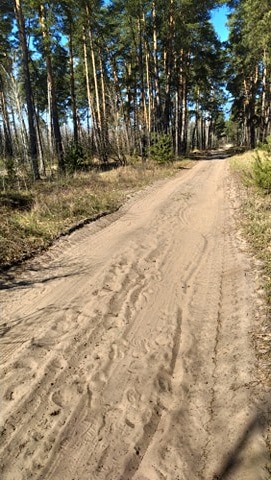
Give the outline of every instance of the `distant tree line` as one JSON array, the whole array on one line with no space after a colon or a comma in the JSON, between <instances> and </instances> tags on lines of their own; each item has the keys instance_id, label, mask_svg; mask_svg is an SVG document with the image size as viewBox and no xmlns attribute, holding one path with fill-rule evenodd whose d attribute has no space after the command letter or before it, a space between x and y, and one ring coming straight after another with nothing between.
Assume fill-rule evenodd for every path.
<instances>
[{"instance_id":1,"label":"distant tree line","mask_svg":"<svg viewBox=\"0 0 271 480\"><path fill-rule=\"evenodd\" d=\"M175 156L185 153L189 147L206 148L212 144L216 134L220 135L222 116L221 102L223 96L222 87L224 64L223 51L210 20L210 12L219 2L207 0L171 0L167 2L160 0L118 0L104 3L98 0L67 0L46 2L42 0L2 0L0 8L0 153L3 158L26 164L31 163L34 178L38 178L50 162L57 162L60 170L65 171L69 162L75 162L87 152L105 163L112 157L123 163L129 155L136 153L146 159L151 143L161 134L170 138Z\"/></svg>"},{"instance_id":2,"label":"distant tree line","mask_svg":"<svg viewBox=\"0 0 271 480\"><path fill-rule=\"evenodd\" d=\"M153 144L170 144L174 157L185 154L190 148L211 149L225 133L223 106L225 99L225 77L233 99L232 120L239 143L253 147L258 139L264 140L270 132L270 44L270 13L267 0L247 0L230 2L203 0L120 0L104 2L97 0L1 0L0 9L0 158L10 173L14 167L30 168L35 180L56 164L61 172L84 163L86 157L98 159L99 163L107 163L111 158L123 165L131 155L140 155L144 161L152 150ZM230 36L227 48L219 40L210 19L212 9L226 2L231 7L230 22Z\"/></svg>"},{"instance_id":3,"label":"distant tree line","mask_svg":"<svg viewBox=\"0 0 271 480\"><path fill-rule=\"evenodd\" d=\"M229 16L229 26L230 32L228 46L228 53L229 59L226 74L227 87L232 97L232 114L231 118L235 123L235 133L239 144L254 149L258 142L265 142L267 137L271 134L271 20L271 5L270 0L234 0L228 3L232 10Z\"/></svg>"}]
</instances>

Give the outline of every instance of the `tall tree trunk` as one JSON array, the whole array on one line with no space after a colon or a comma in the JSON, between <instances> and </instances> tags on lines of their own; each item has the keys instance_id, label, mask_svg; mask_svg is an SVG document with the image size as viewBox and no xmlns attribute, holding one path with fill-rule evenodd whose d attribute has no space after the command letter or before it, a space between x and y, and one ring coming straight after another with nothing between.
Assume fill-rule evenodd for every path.
<instances>
[{"instance_id":1,"label":"tall tree trunk","mask_svg":"<svg viewBox=\"0 0 271 480\"><path fill-rule=\"evenodd\" d=\"M245 96L243 108L243 118L244 116L243 123L242 127L243 125L242 131L243 129L242 140L242 146L249 146L249 139L250 137L249 132L250 112L250 94L248 82L245 78L243 82Z\"/></svg>"},{"instance_id":2,"label":"tall tree trunk","mask_svg":"<svg viewBox=\"0 0 271 480\"><path fill-rule=\"evenodd\" d=\"M48 107L50 104L51 110L51 121L53 133L55 148L59 167L61 172L64 173L65 169L64 155L61 135L58 112L57 103L56 89L55 85L55 81L53 73L52 61L50 49L50 36L47 24L46 13L45 9L44 4L40 4L39 9L39 17L40 25L42 30L43 42L47 71L47 81L49 94L48 97Z\"/></svg>"},{"instance_id":3,"label":"tall tree trunk","mask_svg":"<svg viewBox=\"0 0 271 480\"><path fill-rule=\"evenodd\" d=\"M70 74L70 84L71 106L72 111L73 133L73 140L76 147L79 143L78 122L77 102L76 95L75 85L74 64L74 58L73 35L73 31L72 22L71 18L68 19L69 25L69 42L68 40L69 48L69 52Z\"/></svg>"},{"instance_id":4,"label":"tall tree trunk","mask_svg":"<svg viewBox=\"0 0 271 480\"><path fill-rule=\"evenodd\" d=\"M0 75L0 110L2 114L3 125L4 135L4 155L10 158L13 157L13 153L12 140L10 125L8 112L7 110L7 106L5 93L4 88L4 83L1 74Z\"/></svg>"},{"instance_id":5,"label":"tall tree trunk","mask_svg":"<svg viewBox=\"0 0 271 480\"><path fill-rule=\"evenodd\" d=\"M268 134L268 125L270 121L270 85L268 76L267 59L267 51L268 50L264 49L263 54L263 65L262 82L261 105L261 111L260 134L260 142L264 142Z\"/></svg>"},{"instance_id":6,"label":"tall tree trunk","mask_svg":"<svg viewBox=\"0 0 271 480\"><path fill-rule=\"evenodd\" d=\"M187 55L181 50L181 67L180 72L181 94L181 109L180 132L180 137L179 142L180 146L179 149L181 154L185 154L187 152L188 120L188 109L187 100L188 92L186 72Z\"/></svg>"},{"instance_id":7,"label":"tall tree trunk","mask_svg":"<svg viewBox=\"0 0 271 480\"><path fill-rule=\"evenodd\" d=\"M129 114L125 108L121 88L119 83L119 79L117 71L117 63L114 57L111 60L111 66L113 74L114 81L115 97L114 101L115 103L114 110L120 110L121 114L124 118L125 132L125 138L122 143L123 145L126 144L124 150L123 148L122 155L126 150L130 155L131 151L131 140L130 136L131 128L131 119ZM115 132L118 145L119 143L119 138L120 134L119 129L119 121L117 124L117 128ZM129 96L128 92L129 88L127 90L127 97Z\"/></svg>"},{"instance_id":8,"label":"tall tree trunk","mask_svg":"<svg viewBox=\"0 0 271 480\"><path fill-rule=\"evenodd\" d=\"M15 156L18 151L19 141L19 136L17 123L15 119L15 116L14 107L12 104L10 107L10 111L12 122L12 129L13 135L12 133L13 139L13 150L15 154Z\"/></svg>"},{"instance_id":9,"label":"tall tree trunk","mask_svg":"<svg viewBox=\"0 0 271 480\"><path fill-rule=\"evenodd\" d=\"M22 57L24 80L24 86L26 98L27 110L28 125L30 142L30 155L34 179L37 180L40 178L39 172L38 159L37 141L37 137L34 118L34 108L29 66L29 55L26 36L24 15L23 14L21 0L14 0L14 10L18 26L19 32L19 36L22 53Z\"/></svg>"},{"instance_id":10,"label":"tall tree trunk","mask_svg":"<svg viewBox=\"0 0 271 480\"><path fill-rule=\"evenodd\" d=\"M100 94L98 82L98 78L95 55L94 46L93 36L91 22L90 17L91 19L91 14L90 9L88 4L86 4L85 7L87 22L89 42L90 53L91 57L93 78L95 94L95 105L96 127L96 135L98 146L98 153L102 161L105 162L107 161L107 154L104 143L103 138L103 134L102 115Z\"/></svg>"},{"instance_id":11,"label":"tall tree trunk","mask_svg":"<svg viewBox=\"0 0 271 480\"><path fill-rule=\"evenodd\" d=\"M94 139L94 143L97 153L99 153L99 141L97 133L97 126L96 115L94 111L93 105L93 101L91 91L90 84L89 71L88 50L87 52L86 34L84 29L83 38L83 44L84 62L85 76L87 95L89 112L88 121L88 132L90 135L90 126L89 117L91 118L92 122L92 130Z\"/></svg>"},{"instance_id":12,"label":"tall tree trunk","mask_svg":"<svg viewBox=\"0 0 271 480\"><path fill-rule=\"evenodd\" d=\"M40 125L40 117L38 113L39 112L36 112L35 117L36 121L37 133L37 137L39 154L40 162L40 167L45 177L46 173L46 167L45 165L43 152L42 135Z\"/></svg>"},{"instance_id":13,"label":"tall tree trunk","mask_svg":"<svg viewBox=\"0 0 271 480\"><path fill-rule=\"evenodd\" d=\"M195 123L192 136L192 148L195 149L199 149L200 147L199 126L200 121L199 102L199 96L200 92L198 87L196 91L195 108Z\"/></svg>"},{"instance_id":14,"label":"tall tree trunk","mask_svg":"<svg viewBox=\"0 0 271 480\"><path fill-rule=\"evenodd\" d=\"M250 104L250 110L249 114L250 120L250 146L253 150L256 146L256 100L257 88L259 77L259 67L260 66L256 65L252 79L251 95Z\"/></svg>"},{"instance_id":15,"label":"tall tree trunk","mask_svg":"<svg viewBox=\"0 0 271 480\"><path fill-rule=\"evenodd\" d=\"M125 66L126 76L127 93L126 96L126 110L125 108L126 115L126 121L127 129L129 137L130 151L131 152L135 146L135 137L134 133L136 121L136 104L135 99L133 95L132 82L132 66L130 62ZM131 106L134 105L134 108Z\"/></svg>"},{"instance_id":16,"label":"tall tree trunk","mask_svg":"<svg viewBox=\"0 0 271 480\"><path fill-rule=\"evenodd\" d=\"M213 122L211 118L209 121L209 123L207 133L207 139L206 141L207 147L209 150L213 148Z\"/></svg>"},{"instance_id":17,"label":"tall tree trunk","mask_svg":"<svg viewBox=\"0 0 271 480\"><path fill-rule=\"evenodd\" d=\"M171 97L172 77L174 68L175 58L173 41L174 35L175 26L174 9L174 0L170 0L169 13L169 22L167 43L165 49L164 58L165 56L165 96L164 119L164 129L169 133L171 114Z\"/></svg>"},{"instance_id":18,"label":"tall tree trunk","mask_svg":"<svg viewBox=\"0 0 271 480\"><path fill-rule=\"evenodd\" d=\"M256 94L257 89L258 77L258 66L257 66L252 76L249 80L245 79L244 81L245 99L245 104L244 108L245 116L245 126L246 130L245 135L246 146L250 147L250 148L254 149L256 145L256 135L255 116Z\"/></svg>"},{"instance_id":19,"label":"tall tree trunk","mask_svg":"<svg viewBox=\"0 0 271 480\"><path fill-rule=\"evenodd\" d=\"M175 133L174 138L174 147L175 157L178 157L180 152L180 141L179 143L180 135L180 92L179 85L176 89L175 96L175 122L174 129Z\"/></svg>"},{"instance_id":20,"label":"tall tree trunk","mask_svg":"<svg viewBox=\"0 0 271 480\"><path fill-rule=\"evenodd\" d=\"M137 21L138 35L138 65L139 69L140 89L140 114L141 136L141 152L142 160L145 161L147 156L147 146L148 142L147 133L147 118L146 101L146 97L144 75L144 58L143 54L144 44L143 36L142 25L143 20L139 17Z\"/></svg>"},{"instance_id":21,"label":"tall tree trunk","mask_svg":"<svg viewBox=\"0 0 271 480\"><path fill-rule=\"evenodd\" d=\"M106 96L105 75L104 66L102 60L101 53L99 53L100 72L101 84L101 96L102 100L101 133L101 137L103 152L103 160L106 161L108 160L108 153L109 141L108 128L107 113Z\"/></svg>"},{"instance_id":22,"label":"tall tree trunk","mask_svg":"<svg viewBox=\"0 0 271 480\"><path fill-rule=\"evenodd\" d=\"M151 89L150 74L150 55L148 51L146 41L145 44L145 54L146 74L146 78L147 94L148 104L146 104L146 123L147 127L148 141L150 141L150 135L152 128L152 103L153 105Z\"/></svg>"},{"instance_id":23,"label":"tall tree trunk","mask_svg":"<svg viewBox=\"0 0 271 480\"><path fill-rule=\"evenodd\" d=\"M160 88L159 71L158 48L157 22L157 9L156 0L153 0L152 5L152 10L153 32L153 51L154 73L154 85L155 89L154 93L155 113L155 129L159 131L161 127L161 93Z\"/></svg>"},{"instance_id":24,"label":"tall tree trunk","mask_svg":"<svg viewBox=\"0 0 271 480\"><path fill-rule=\"evenodd\" d=\"M181 128L180 149L180 153L184 155L187 151L188 147L187 142L188 144L188 107L187 103L188 103L187 97L188 95L187 80L185 76L184 76L182 80L182 99L181 120Z\"/></svg>"},{"instance_id":25,"label":"tall tree trunk","mask_svg":"<svg viewBox=\"0 0 271 480\"><path fill-rule=\"evenodd\" d=\"M26 162L28 159L29 144L27 130L23 113L23 107L21 101L20 92L19 92L17 83L14 77L12 75L11 78L12 91L15 102L15 108L16 118L19 122L19 135L17 134L17 130L14 111L12 108L13 119L14 131L16 131L17 147L17 151L20 152L19 154Z\"/></svg>"},{"instance_id":26,"label":"tall tree trunk","mask_svg":"<svg viewBox=\"0 0 271 480\"><path fill-rule=\"evenodd\" d=\"M97 125L99 137L101 136L101 129L102 121L101 117L100 98L98 84L98 80L97 73L95 56L93 43L92 34L91 30L89 29L90 50L91 56L92 65L93 77L95 93L95 103L97 118Z\"/></svg>"}]
</instances>

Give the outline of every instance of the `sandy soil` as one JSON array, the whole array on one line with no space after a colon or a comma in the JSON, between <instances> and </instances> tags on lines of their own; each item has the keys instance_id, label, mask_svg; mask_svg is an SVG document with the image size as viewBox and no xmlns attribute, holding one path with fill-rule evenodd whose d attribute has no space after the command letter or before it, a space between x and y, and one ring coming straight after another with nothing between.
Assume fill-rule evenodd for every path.
<instances>
[{"instance_id":1,"label":"sandy soil","mask_svg":"<svg viewBox=\"0 0 271 480\"><path fill-rule=\"evenodd\" d=\"M5 278L1 295L0 347L1 363L0 475L2 480L210 480L214 479L265 480L268 457L261 418L261 395L255 386L255 359L251 339L257 302L257 294L252 260L236 228L234 217L235 195L226 160L200 161L193 169L182 172L173 179L162 181L136 195L117 213L96 222L60 241L46 254Z\"/></svg>"}]
</instances>

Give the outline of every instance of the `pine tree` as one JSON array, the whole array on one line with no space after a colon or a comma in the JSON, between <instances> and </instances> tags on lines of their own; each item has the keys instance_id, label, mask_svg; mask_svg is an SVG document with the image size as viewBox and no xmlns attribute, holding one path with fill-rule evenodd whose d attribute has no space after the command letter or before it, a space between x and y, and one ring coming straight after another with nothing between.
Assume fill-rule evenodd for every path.
<instances>
[{"instance_id":1,"label":"pine tree","mask_svg":"<svg viewBox=\"0 0 271 480\"><path fill-rule=\"evenodd\" d=\"M29 132L30 154L33 172L34 179L36 180L40 177L39 173L38 156L37 135L35 123L35 110L33 100L32 85L30 75L30 58L27 41L24 14L21 0L14 0L14 10L17 22L19 38L21 50L23 70L24 84L25 93L27 109L28 127Z\"/></svg>"}]
</instances>

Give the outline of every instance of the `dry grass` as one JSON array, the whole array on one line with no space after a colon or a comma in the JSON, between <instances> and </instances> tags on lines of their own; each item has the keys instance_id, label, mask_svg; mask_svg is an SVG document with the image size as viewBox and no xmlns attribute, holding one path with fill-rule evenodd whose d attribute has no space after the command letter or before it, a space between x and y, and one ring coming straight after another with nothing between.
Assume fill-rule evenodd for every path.
<instances>
[{"instance_id":1,"label":"dry grass","mask_svg":"<svg viewBox=\"0 0 271 480\"><path fill-rule=\"evenodd\" d=\"M160 166L150 163L144 165L140 164L118 168L107 172L95 173L82 173L64 178L39 182L27 191L0 193L0 212L1 216L0 235L0 265L4 267L28 257L45 248L61 235L69 232L71 228L79 224L96 218L99 214L113 212L123 204L128 194L145 186L158 179L175 174L179 169L192 165L192 161L182 161L166 166Z\"/></svg>"},{"instance_id":2,"label":"dry grass","mask_svg":"<svg viewBox=\"0 0 271 480\"><path fill-rule=\"evenodd\" d=\"M271 306L271 195L266 193L266 191L258 187L255 181L254 168L255 156L255 152L247 152L246 154L232 158L231 163L232 168L243 187L242 189L240 184L240 192L243 192L242 199L242 205L240 218L244 233L254 253L255 257L260 260L261 269L259 273L261 274L261 281L262 297L258 305L258 309L255 313L258 319L255 323L253 334L253 340L255 347L258 369L257 375L259 383L264 387L269 389L271 385L271 378L270 374L271 362L271 352L270 348L271 334L271 324L270 320ZM270 446L271 444L271 430L269 434Z\"/></svg>"},{"instance_id":3,"label":"dry grass","mask_svg":"<svg viewBox=\"0 0 271 480\"><path fill-rule=\"evenodd\" d=\"M230 164L232 171L234 171L240 178L245 186L253 186L253 164L254 160L253 158L254 152L252 151L247 151L243 153L238 155L233 156L230 160Z\"/></svg>"},{"instance_id":4,"label":"dry grass","mask_svg":"<svg viewBox=\"0 0 271 480\"><path fill-rule=\"evenodd\" d=\"M265 286L268 302L271 303L271 214L271 195L266 193L263 189L259 188L255 182L254 166L255 160L255 153L251 151L232 158L231 163L232 170L235 172L245 188L242 198L242 225L248 240L255 254L263 263L266 277Z\"/></svg>"}]
</instances>

